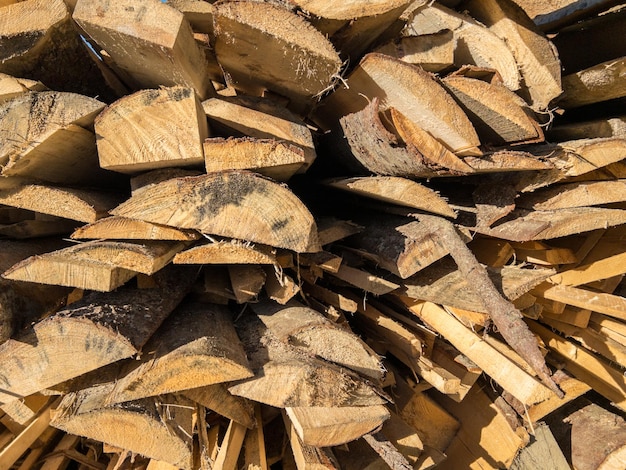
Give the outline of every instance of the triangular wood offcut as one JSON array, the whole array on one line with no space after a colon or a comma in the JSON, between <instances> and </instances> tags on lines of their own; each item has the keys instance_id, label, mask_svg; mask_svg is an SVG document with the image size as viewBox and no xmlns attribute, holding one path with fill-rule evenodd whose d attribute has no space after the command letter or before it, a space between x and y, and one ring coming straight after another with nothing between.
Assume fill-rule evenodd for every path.
<instances>
[{"instance_id":1,"label":"triangular wood offcut","mask_svg":"<svg viewBox=\"0 0 626 470\"><path fill-rule=\"evenodd\" d=\"M260 95L264 88L289 99L291 109L299 111L310 109L313 104L313 98L327 89L340 70L341 60L331 44L323 35L305 20L285 8L268 3L261 3L249 1L223 2L215 6L214 13L216 40L215 49L219 62L232 81L235 88L254 95ZM254 77L250 76L250 70L255 70Z\"/></svg>"},{"instance_id":2,"label":"triangular wood offcut","mask_svg":"<svg viewBox=\"0 0 626 470\"><path fill-rule=\"evenodd\" d=\"M0 73L0 103L10 100L16 97L27 93L30 91L46 91L47 89L45 85L38 81L24 78L15 77L4 73Z\"/></svg>"},{"instance_id":3,"label":"triangular wood offcut","mask_svg":"<svg viewBox=\"0 0 626 470\"><path fill-rule=\"evenodd\" d=\"M454 53L456 45L456 40L452 31L446 29L435 33L416 36L409 36L401 37L391 42L377 48L375 52L391 56L411 64L418 65L428 72L436 73L441 72L452 67L454 63Z\"/></svg>"},{"instance_id":4,"label":"triangular wood offcut","mask_svg":"<svg viewBox=\"0 0 626 470\"><path fill-rule=\"evenodd\" d=\"M0 163L2 176L21 176L59 183L96 182L99 171L95 146L95 135L89 130L97 114L104 108L105 104L95 99L73 93L50 91L30 92L0 104Z\"/></svg>"},{"instance_id":5,"label":"triangular wood offcut","mask_svg":"<svg viewBox=\"0 0 626 470\"><path fill-rule=\"evenodd\" d=\"M241 239L302 252L319 250L316 225L309 211L299 199L285 187L253 173L242 171L231 171L186 178L177 178L137 190L130 199L113 210L111 214L182 228L191 228L206 233Z\"/></svg>"},{"instance_id":6,"label":"triangular wood offcut","mask_svg":"<svg viewBox=\"0 0 626 470\"><path fill-rule=\"evenodd\" d=\"M0 392L0 403L8 403L125 358L130 357L137 353L190 289L194 278L191 272L177 268L159 277L159 288L149 289L123 289L107 294L91 293L57 313L38 322L14 338L0 345L0 357L3 367L0 377L2 388Z\"/></svg>"},{"instance_id":7,"label":"triangular wood offcut","mask_svg":"<svg viewBox=\"0 0 626 470\"><path fill-rule=\"evenodd\" d=\"M346 80L347 86L339 88L328 97L319 108L317 118L328 123L348 114L358 112L365 108L372 99L379 98L384 105L383 110L393 107L418 126L425 130L442 143L450 150L459 155L481 155L479 148L480 143L472 124L462 110L432 76L420 68L382 54L371 53L366 55Z\"/></svg>"},{"instance_id":8,"label":"triangular wood offcut","mask_svg":"<svg viewBox=\"0 0 626 470\"><path fill-rule=\"evenodd\" d=\"M557 185L530 193L524 194L516 203L517 207L539 210L549 210L609 204L617 202L622 202L626 200L626 180L621 179L613 181L594 181Z\"/></svg>"},{"instance_id":9,"label":"triangular wood offcut","mask_svg":"<svg viewBox=\"0 0 626 470\"><path fill-rule=\"evenodd\" d=\"M121 70L127 83L135 89L180 85L193 88L200 98L204 99L215 93L207 72L207 58L195 42L191 28L182 13L158 0L116 0L107 4L107 8L102 8L99 0L78 0L72 17L78 24L109 56L117 69Z\"/></svg>"},{"instance_id":10,"label":"triangular wood offcut","mask_svg":"<svg viewBox=\"0 0 626 470\"><path fill-rule=\"evenodd\" d=\"M514 56L504 40L500 38L483 25L468 15L454 11L439 3L429 2L416 10L414 16L405 28L404 35L419 35L432 34L444 30L451 30L456 40L456 47L454 53L454 65L458 67L465 65L473 65L497 70L502 77L506 87L513 91L519 90L521 77Z\"/></svg>"},{"instance_id":11,"label":"triangular wood offcut","mask_svg":"<svg viewBox=\"0 0 626 470\"><path fill-rule=\"evenodd\" d=\"M237 422L251 429L256 425L254 414L254 407L253 403L244 398L233 395L228 390L229 383L219 383L211 385L185 390L180 393L191 399L197 403L219 414Z\"/></svg>"},{"instance_id":12,"label":"triangular wood offcut","mask_svg":"<svg viewBox=\"0 0 626 470\"><path fill-rule=\"evenodd\" d=\"M626 79L624 78L626 67L626 56L621 58L601 63L589 68L563 77L563 86L564 92L557 104L567 109L626 96Z\"/></svg>"},{"instance_id":13,"label":"triangular wood offcut","mask_svg":"<svg viewBox=\"0 0 626 470\"><path fill-rule=\"evenodd\" d=\"M206 118L201 105L192 88L178 87L143 90L122 98L106 108L95 120L95 130L98 136L97 144L99 161L102 168L124 173L131 173L165 167L202 165L204 161L202 143L209 135Z\"/></svg>"}]
</instances>

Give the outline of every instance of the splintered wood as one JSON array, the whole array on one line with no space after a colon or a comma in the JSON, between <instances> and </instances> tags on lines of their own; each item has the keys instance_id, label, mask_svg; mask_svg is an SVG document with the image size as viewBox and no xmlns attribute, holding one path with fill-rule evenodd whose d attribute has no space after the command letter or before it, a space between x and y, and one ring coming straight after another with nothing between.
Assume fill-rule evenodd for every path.
<instances>
[{"instance_id":1,"label":"splintered wood","mask_svg":"<svg viewBox=\"0 0 626 470\"><path fill-rule=\"evenodd\" d=\"M626 469L626 169L625 56L626 8L619 1L449 0L258 1L254 0L0 0L0 431L0 470L91 470L446 469Z\"/></svg>"}]
</instances>

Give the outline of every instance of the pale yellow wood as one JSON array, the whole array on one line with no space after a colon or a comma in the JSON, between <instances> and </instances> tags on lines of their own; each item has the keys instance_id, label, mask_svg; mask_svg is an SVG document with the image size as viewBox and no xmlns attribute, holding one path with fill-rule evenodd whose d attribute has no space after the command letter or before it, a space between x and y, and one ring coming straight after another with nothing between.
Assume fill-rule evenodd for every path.
<instances>
[{"instance_id":1,"label":"pale yellow wood","mask_svg":"<svg viewBox=\"0 0 626 470\"><path fill-rule=\"evenodd\" d=\"M137 190L130 199L110 212L116 215L183 228L193 228L202 232L236 238L289 249L299 252L319 251L316 226L311 214L301 201L288 189L252 173L240 171L233 171L186 178L176 178Z\"/></svg>"},{"instance_id":2,"label":"pale yellow wood","mask_svg":"<svg viewBox=\"0 0 626 470\"><path fill-rule=\"evenodd\" d=\"M11 99L20 95L28 93L30 91L45 91L48 89L42 83L35 80L15 77L0 72L0 103Z\"/></svg>"},{"instance_id":3,"label":"pale yellow wood","mask_svg":"<svg viewBox=\"0 0 626 470\"><path fill-rule=\"evenodd\" d=\"M440 307L429 302L416 302L407 298L402 298L411 311L441 334L501 386L523 403L528 405L539 402L548 398L552 392L539 381L527 373L516 364L487 343L479 336L466 327Z\"/></svg>"},{"instance_id":4,"label":"pale yellow wood","mask_svg":"<svg viewBox=\"0 0 626 470\"><path fill-rule=\"evenodd\" d=\"M261 245L254 245L233 239L201 244L176 254L173 261L176 264L268 264L272 265L277 263L275 251L269 247Z\"/></svg>"},{"instance_id":5,"label":"pale yellow wood","mask_svg":"<svg viewBox=\"0 0 626 470\"><path fill-rule=\"evenodd\" d=\"M626 324L623 322L618 320L592 311L589 322L588 327L626 346Z\"/></svg>"},{"instance_id":6,"label":"pale yellow wood","mask_svg":"<svg viewBox=\"0 0 626 470\"><path fill-rule=\"evenodd\" d=\"M266 275L266 281L264 287L266 293L270 299L277 302L282 305L286 304L300 292L300 284L290 276L284 272L282 272L275 266L267 266L264 268Z\"/></svg>"},{"instance_id":7,"label":"pale yellow wood","mask_svg":"<svg viewBox=\"0 0 626 470\"><path fill-rule=\"evenodd\" d=\"M266 274L262 267L257 265L229 265L228 269L230 277L232 289L237 303L242 304L256 300L262 289L265 283L266 278Z\"/></svg>"},{"instance_id":8,"label":"pale yellow wood","mask_svg":"<svg viewBox=\"0 0 626 470\"><path fill-rule=\"evenodd\" d=\"M320 245L324 246L352 235L359 233L364 228L350 221L346 221L337 219L323 219L318 221L318 234Z\"/></svg>"},{"instance_id":9,"label":"pale yellow wood","mask_svg":"<svg viewBox=\"0 0 626 470\"><path fill-rule=\"evenodd\" d=\"M21 426L28 424L43 407L49 403L50 397L39 394L34 394L19 401L14 401L1 406L0 409L15 423Z\"/></svg>"},{"instance_id":10,"label":"pale yellow wood","mask_svg":"<svg viewBox=\"0 0 626 470\"><path fill-rule=\"evenodd\" d=\"M169 463L153 459L151 459L146 468L146 470L177 470L180 468L179 467L169 464Z\"/></svg>"},{"instance_id":11,"label":"pale yellow wood","mask_svg":"<svg viewBox=\"0 0 626 470\"><path fill-rule=\"evenodd\" d=\"M215 50L220 64L228 75L235 88L258 96L265 89L290 99L289 108L296 110L304 110L312 106L314 96L324 91L339 72L341 64L340 58L328 39L303 19L286 9L272 4L244 1L219 4L214 9L216 39ZM254 76L250 75L249 70L255 70Z\"/></svg>"},{"instance_id":12,"label":"pale yellow wood","mask_svg":"<svg viewBox=\"0 0 626 470\"><path fill-rule=\"evenodd\" d=\"M254 429L248 430L245 438L244 445L245 470L268 470L269 466L268 465L265 444L265 440L262 422L262 415L260 405L256 405L255 410L255 415L257 423L258 423Z\"/></svg>"},{"instance_id":13,"label":"pale yellow wood","mask_svg":"<svg viewBox=\"0 0 626 470\"><path fill-rule=\"evenodd\" d=\"M556 125L547 132L552 141L564 141L591 138L606 138L615 137L626 138L626 117L621 116L612 118L594 120L581 122Z\"/></svg>"},{"instance_id":14,"label":"pale yellow wood","mask_svg":"<svg viewBox=\"0 0 626 470\"><path fill-rule=\"evenodd\" d=\"M342 264L338 271L331 275L354 286L377 295L384 295L397 289L401 286L395 283L369 273L368 271L361 270Z\"/></svg>"},{"instance_id":15,"label":"pale yellow wood","mask_svg":"<svg viewBox=\"0 0 626 470\"><path fill-rule=\"evenodd\" d=\"M381 405L366 407L345 407L339 408L317 407L287 407L285 410L295 430L303 444L318 447L328 447L340 445L357 439L363 435L372 431L382 425L390 416L387 408Z\"/></svg>"},{"instance_id":16,"label":"pale yellow wood","mask_svg":"<svg viewBox=\"0 0 626 470\"><path fill-rule=\"evenodd\" d=\"M337 89L324 103L319 109L324 115L322 119L330 123L342 116L360 111L374 98L379 98L384 105L381 111L393 107L418 126L429 133L452 151L460 155L476 155L481 153L477 148L480 143L472 125L468 118L453 100L429 74L419 68L382 54L369 53L347 78L346 83L349 88L343 87Z\"/></svg>"},{"instance_id":17,"label":"pale yellow wood","mask_svg":"<svg viewBox=\"0 0 626 470\"><path fill-rule=\"evenodd\" d=\"M186 19L190 24L194 31L213 35L213 7L211 3L200 0L168 0L165 2L183 13Z\"/></svg>"},{"instance_id":18,"label":"pale yellow wood","mask_svg":"<svg viewBox=\"0 0 626 470\"><path fill-rule=\"evenodd\" d=\"M287 344L291 344L312 356L321 358L327 361L357 372L374 380L381 380L384 374L384 369L379 357L356 335L339 327L320 313L293 300L284 307L267 301L251 305L252 309L263 323L272 333L275 337Z\"/></svg>"},{"instance_id":19,"label":"pale yellow wood","mask_svg":"<svg viewBox=\"0 0 626 470\"><path fill-rule=\"evenodd\" d=\"M57 434L61 432L56 429L49 426L41 435L39 439L38 439L43 445L34 449L31 449L24 457L21 461L21 464L15 469L20 470L30 470L39 462L41 457L44 453L46 449L46 444L48 444L55 439Z\"/></svg>"},{"instance_id":20,"label":"pale yellow wood","mask_svg":"<svg viewBox=\"0 0 626 470\"><path fill-rule=\"evenodd\" d=\"M512 52L518 65L522 77L525 94L529 95L532 108L538 110L546 110L552 100L561 94L561 68L556 49L520 7L511 0L489 0L481 1L471 0L466 6L470 15L480 21L499 37L504 40Z\"/></svg>"},{"instance_id":21,"label":"pale yellow wood","mask_svg":"<svg viewBox=\"0 0 626 470\"><path fill-rule=\"evenodd\" d=\"M561 106L567 109L626 96L626 79L624 79L626 68L626 58L623 57L604 62L584 70L563 77L563 88L564 92L558 103Z\"/></svg>"},{"instance_id":22,"label":"pale yellow wood","mask_svg":"<svg viewBox=\"0 0 626 470\"><path fill-rule=\"evenodd\" d=\"M211 128L222 132L227 135L240 133L244 135L259 139L274 139L287 142L302 149L304 153L304 163L299 171L303 172L312 164L316 157L316 153L310 129L293 113L269 100L243 96L227 98L213 98L202 102L203 108L209 120Z\"/></svg>"},{"instance_id":23,"label":"pale yellow wood","mask_svg":"<svg viewBox=\"0 0 626 470\"><path fill-rule=\"evenodd\" d=\"M515 253L514 249L508 242L491 238L483 237L475 237L468 245L479 262L488 266L496 268L502 267L512 258Z\"/></svg>"},{"instance_id":24,"label":"pale yellow wood","mask_svg":"<svg viewBox=\"0 0 626 470\"><path fill-rule=\"evenodd\" d=\"M286 412L283 412L283 419L295 461L297 470L334 470L340 468L335 464L335 460L330 449L314 447L303 443L297 433Z\"/></svg>"},{"instance_id":25,"label":"pale yellow wood","mask_svg":"<svg viewBox=\"0 0 626 470\"><path fill-rule=\"evenodd\" d=\"M424 449L424 445L416 430L408 424L396 413L390 410L390 418L383 423L382 432L390 441L415 468L424 468L417 465L418 460Z\"/></svg>"},{"instance_id":26,"label":"pale yellow wood","mask_svg":"<svg viewBox=\"0 0 626 470\"><path fill-rule=\"evenodd\" d=\"M542 311L540 315L544 318L555 320L582 328L586 328L589 324L592 314L590 310L567 306L561 313L553 313L546 311Z\"/></svg>"},{"instance_id":27,"label":"pale yellow wood","mask_svg":"<svg viewBox=\"0 0 626 470\"><path fill-rule=\"evenodd\" d=\"M623 410L626 409L626 379L620 371L579 345L560 336L535 322L529 322L530 329L541 338L549 349L557 354L566 364L566 368L580 380L591 386L594 390L606 397Z\"/></svg>"},{"instance_id":28,"label":"pale yellow wood","mask_svg":"<svg viewBox=\"0 0 626 470\"><path fill-rule=\"evenodd\" d=\"M192 415L195 407L191 401L175 395L166 395L153 399L147 399L131 402L127 405L114 405L106 408L100 396L85 397L78 403L75 394L71 393L65 396L53 415L52 425L66 432L103 442L157 460L164 461L181 469L192 470Z\"/></svg>"},{"instance_id":29,"label":"pale yellow wood","mask_svg":"<svg viewBox=\"0 0 626 470\"><path fill-rule=\"evenodd\" d=\"M278 181L287 181L305 165L306 161L303 149L286 142L279 141L274 139L263 139L247 137L241 138L214 138L206 139L203 144L205 159L205 167L207 172L212 172L237 169L246 169L251 170Z\"/></svg>"},{"instance_id":30,"label":"pale yellow wood","mask_svg":"<svg viewBox=\"0 0 626 470\"><path fill-rule=\"evenodd\" d=\"M243 443L247 429L242 425L232 420L229 424L215 460L212 466L213 470L237 470L237 462Z\"/></svg>"},{"instance_id":31,"label":"pale yellow wood","mask_svg":"<svg viewBox=\"0 0 626 470\"><path fill-rule=\"evenodd\" d=\"M206 119L200 102L191 88L179 87L173 87L156 90L144 90L120 99L108 107L95 119L95 130L98 135L97 143L100 166L106 169L124 173L131 173L165 167L188 166L198 165L204 162L202 143L209 135Z\"/></svg>"},{"instance_id":32,"label":"pale yellow wood","mask_svg":"<svg viewBox=\"0 0 626 470\"><path fill-rule=\"evenodd\" d=\"M191 241L200 238L200 234L192 230L181 230L166 226L143 221L114 216L108 216L86 225L78 228L72 233L71 238L76 239L106 239L129 240L170 240Z\"/></svg>"},{"instance_id":33,"label":"pale yellow wood","mask_svg":"<svg viewBox=\"0 0 626 470\"><path fill-rule=\"evenodd\" d=\"M204 99L214 93L207 71L206 57L195 42L191 28L181 12L157 0L142 1L132 0L117 0L108 4L107 8L102 11L97 0L78 0L72 17L86 33L101 47L106 51L116 66L133 81L132 85L137 88L152 88L163 86L183 85L193 88L200 98Z\"/></svg>"},{"instance_id":34,"label":"pale yellow wood","mask_svg":"<svg viewBox=\"0 0 626 470\"><path fill-rule=\"evenodd\" d=\"M454 64L454 53L456 45L456 40L451 30L443 30L436 33L414 36L405 36L383 45L375 49L375 52L385 54L396 58L411 64L418 65L428 72L436 73L444 71L449 68Z\"/></svg>"},{"instance_id":35,"label":"pale yellow wood","mask_svg":"<svg viewBox=\"0 0 626 470\"><path fill-rule=\"evenodd\" d=\"M180 393L201 405L231 420L236 421L250 429L254 428L255 424L254 406L253 403L243 398L233 395L227 391L228 383L218 383L212 385L184 390Z\"/></svg>"},{"instance_id":36,"label":"pale yellow wood","mask_svg":"<svg viewBox=\"0 0 626 470\"><path fill-rule=\"evenodd\" d=\"M10 468L31 445L42 435L49 425L51 418L51 411L52 403L40 411L37 416L25 429L21 434L14 439L0 451L0 468Z\"/></svg>"},{"instance_id":37,"label":"pale yellow wood","mask_svg":"<svg viewBox=\"0 0 626 470\"><path fill-rule=\"evenodd\" d=\"M556 284L552 286L548 285L540 286L533 291L533 294L544 298L600 313L619 319L626 320L626 298L615 295L595 292L576 287Z\"/></svg>"},{"instance_id":38,"label":"pale yellow wood","mask_svg":"<svg viewBox=\"0 0 626 470\"><path fill-rule=\"evenodd\" d=\"M55 216L88 223L93 222L108 215L108 211L113 208L120 202L121 198L117 194L89 190L55 187L36 184L17 185L0 193L0 203L11 206Z\"/></svg>"},{"instance_id":39,"label":"pale yellow wood","mask_svg":"<svg viewBox=\"0 0 626 470\"><path fill-rule=\"evenodd\" d=\"M44 91L42 92L31 92L0 104L0 111L3 116L0 126L0 163L2 176L19 176L44 180L59 183L95 183L101 175L98 167L94 133L88 129L93 123L95 116L105 107L104 103L89 97L67 92Z\"/></svg>"},{"instance_id":40,"label":"pale yellow wood","mask_svg":"<svg viewBox=\"0 0 626 470\"><path fill-rule=\"evenodd\" d=\"M577 207L601 205L622 202L626 199L626 180L621 179L614 181L582 182L578 183L566 184L549 187L526 195L515 203L519 207L532 208L536 210L546 210L563 209Z\"/></svg>"},{"instance_id":41,"label":"pale yellow wood","mask_svg":"<svg viewBox=\"0 0 626 470\"><path fill-rule=\"evenodd\" d=\"M525 420L534 423L538 422L550 413L558 409L566 404L591 390L591 386L584 382L561 372L556 373L562 377L558 380L559 387L564 393L564 397L560 398L555 395L540 403L528 407L526 416L524 416Z\"/></svg>"},{"instance_id":42,"label":"pale yellow wood","mask_svg":"<svg viewBox=\"0 0 626 470\"><path fill-rule=\"evenodd\" d=\"M65 467L69 464L69 460L64 453L73 449L80 443L80 437L70 434L66 434L54 448L51 453L59 453L59 454L46 459L44 464L41 466L41 470L58 470L61 468Z\"/></svg>"},{"instance_id":43,"label":"pale yellow wood","mask_svg":"<svg viewBox=\"0 0 626 470\"><path fill-rule=\"evenodd\" d=\"M483 25L468 15L456 12L441 4L429 2L416 10L415 14L405 29L405 34L415 35L432 34L446 29L452 31L456 41L456 48L454 54L454 65L458 67L469 64L497 70L503 78L504 83L509 89L514 91L520 88L520 74L512 52L503 40Z\"/></svg>"},{"instance_id":44,"label":"pale yellow wood","mask_svg":"<svg viewBox=\"0 0 626 470\"><path fill-rule=\"evenodd\" d=\"M626 273L626 253L620 253L606 258L595 261L591 263L578 266L575 268L558 273L551 277L550 281L556 284L571 286L578 286L600 280Z\"/></svg>"},{"instance_id":45,"label":"pale yellow wood","mask_svg":"<svg viewBox=\"0 0 626 470\"><path fill-rule=\"evenodd\" d=\"M529 435L523 427L512 428L505 415L481 388L476 387L471 390L466 399L458 403L444 397L437 401L450 413L460 421L460 428L453 442L445 452L449 457L439 466L446 469L461 468L479 469L484 468L509 468L519 450L526 446L529 441ZM459 442L463 451L459 454Z\"/></svg>"},{"instance_id":46,"label":"pale yellow wood","mask_svg":"<svg viewBox=\"0 0 626 470\"><path fill-rule=\"evenodd\" d=\"M349 313L354 313L357 309L357 302L354 301L342 295L325 288L321 286L307 283L303 288L304 294L312 296L324 303Z\"/></svg>"},{"instance_id":47,"label":"pale yellow wood","mask_svg":"<svg viewBox=\"0 0 626 470\"><path fill-rule=\"evenodd\" d=\"M459 158L439 140L432 135L432 133L424 129L409 119L396 108L390 108L391 120L396 132L404 143L411 149L414 148L419 152L427 164L435 168L442 167L447 169L454 173L464 174L473 172L473 168Z\"/></svg>"},{"instance_id":48,"label":"pale yellow wood","mask_svg":"<svg viewBox=\"0 0 626 470\"><path fill-rule=\"evenodd\" d=\"M517 95L502 85L459 75L453 75L443 79L444 86L452 93L475 124L476 129L484 143L500 144L529 143L543 141L543 132L525 102Z\"/></svg>"}]
</instances>

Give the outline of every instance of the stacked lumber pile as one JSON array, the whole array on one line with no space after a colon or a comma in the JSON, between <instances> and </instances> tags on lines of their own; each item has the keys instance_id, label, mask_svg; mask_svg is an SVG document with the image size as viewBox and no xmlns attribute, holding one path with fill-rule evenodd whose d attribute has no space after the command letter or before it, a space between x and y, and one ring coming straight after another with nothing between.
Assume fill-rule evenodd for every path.
<instances>
[{"instance_id":1,"label":"stacked lumber pile","mask_svg":"<svg viewBox=\"0 0 626 470\"><path fill-rule=\"evenodd\" d=\"M77 0L0 1L0 469L377 469L478 468L624 469L626 458L626 182L625 45L626 8L608 0L590 2L513 0L329 2L325 1Z\"/></svg>"}]
</instances>

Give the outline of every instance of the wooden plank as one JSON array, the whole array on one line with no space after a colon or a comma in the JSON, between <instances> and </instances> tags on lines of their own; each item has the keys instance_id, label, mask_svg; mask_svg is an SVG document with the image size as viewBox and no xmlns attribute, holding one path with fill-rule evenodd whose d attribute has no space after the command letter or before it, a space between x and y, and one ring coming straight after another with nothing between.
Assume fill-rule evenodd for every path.
<instances>
[{"instance_id":1,"label":"wooden plank","mask_svg":"<svg viewBox=\"0 0 626 470\"><path fill-rule=\"evenodd\" d=\"M418 303L408 298L402 298L411 312L415 314L441 334L502 387L522 402L529 405L547 399L552 393L549 389L531 375L527 373L516 364L487 343L440 307L429 302Z\"/></svg>"},{"instance_id":2,"label":"wooden plank","mask_svg":"<svg viewBox=\"0 0 626 470\"><path fill-rule=\"evenodd\" d=\"M561 285L543 285L532 291L533 294L546 299L564 303L566 304L600 313L619 319L626 320L626 300L622 297L615 295L595 292L576 287Z\"/></svg>"},{"instance_id":3,"label":"wooden plank","mask_svg":"<svg viewBox=\"0 0 626 470\"><path fill-rule=\"evenodd\" d=\"M331 275L354 286L377 295L382 295L393 291L401 287L397 284L374 275L366 271L353 268L344 264L342 264L338 271Z\"/></svg>"},{"instance_id":4,"label":"wooden plank","mask_svg":"<svg viewBox=\"0 0 626 470\"><path fill-rule=\"evenodd\" d=\"M191 230L181 230L166 226L142 221L113 216L105 217L87 225L80 227L73 232L71 236L72 239L106 239L129 240L176 240L191 241L199 238L200 234Z\"/></svg>"},{"instance_id":5,"label":"wooden plank","mask_svg":"<svg viewBox=\"0 0 626 470\"><path fill-rule=\"evenodd\" d=\"M227 391L229 384L225 383L218 383L212 385L184 390L180 392L185 396L205 407L231 420L233 420L245 426L250 429L254 429L255 424L254 405L249 401L243 398L233 395Z\"/></svg>"},{"instance_id":6,"label":"wooden plank","mask_svg":"<svg viewBox=\"0 0 626 470\"><path fill-rule=\"evenodd\" d=\"M117 0L110 3L105 11L99 12L98 0L78 0L72 17L86 33L101 47L107 52L117 68L123 71L124 77L135 89L182 85L193 88L200 98L204 99L214 93L207 71L206 57L195 42L191 28L183 14L157 0L145 2L134 0Z\"/></svg>"},{"instance_id":7,"label":"wooden plank","mask_svg":"<svg viewBox=\"0 0 626 470\"><path fill-rule=\"evenodd\" d=\"M64 468L68 465L70 460L66 454L69 451L74 449L79 443L81 438L78 436L66 434L54 448L52 452L54 456L46 458L45 463L41 466L41 470L58 470Z\"/></svg>"},{"instance_id":8,"label":"wooden plank","mask_svg":"<svg viewBox=\"0 0 626 470\"><path fill-rule=\"evenodd\" d=\"M338 469L339 467L330 448L320 448L304 444L297 434L293 425L285 412L283 412L283 417L294 457L296 462L297 470L311 470L334 469Z\"/></svg>"},{"instance_id":9,"label":"wooden plank","mask_svg":"<svg viewBox=\"0 0 626 470\"><path fill-rule=\"evenodd\" d=\"M111 211L112 214L183 228L193 228L205 233L241 239L289 249L299 252L319 251L316 225L308 209L291 191L254 173L232 171L195 177L170 179L154 186L141 188L127 201ZM153 204L158 199L159 205Z\"/></svg>"},{"instance_id":10,"label":"wooden plank","mask_svg":"<svg viewBox=\"0 0 626 470\"><path fill-rule=\"evenodd\" d=\"M559 105L567 109L595 103L626 96L626 79L624 79L624 71L626 68L626 57L622 57L604 62L578 72L563 77L563 94L559 100Z\"/></svg>"},{"instance_id":11,"label":"wooden plank","mask_svg":"<svg viewBox=\"0 0 626 470\"><path fill-rule=\"evenodd\" d=\"M552 283L568 286L579 286L626 273L626 253L620 253L586 264L577 266L573 269L561 272L553 276L549 279Z\"/></svg>"},{"instance_id":12,"label":"wooden plank","mask_svg":"<svg viewBox=\"0 0 626 470\"><path fill-rule=\"evenodd\" d=\"M237 463L247 430L246 427L236 422L231 420L229 424L221 444L216 458L212 468L216 470L237 470Z\"/></svg>"},{"instance_id":13,"label":"wooden plank","mask_svg":"<svg viewBox=\"0 0 626 470\"><path fill-rule=\"evenodd\" d=\"M228 268L232 289L237 303L244 304L247 302L256 301L265 283L266 278L266 274L262 267L255 265L230 265Z\"/></svg>"},{"instance_id":14,"label":"wooden plank","mask_svg":"<svg viewBox=\"0 0 626 470\"><path fill-rule=\"evenodd\" d=\"M265 446L265 441L262 423L262 415L260 405L255 406L255 415L258 425L253 429L248 431L245 438L244 445L245 470L268 470L268 465Z\"/></svg>"}]
</instances>

